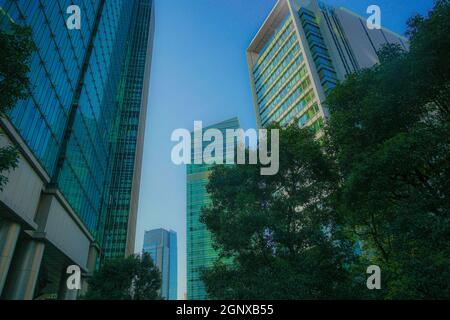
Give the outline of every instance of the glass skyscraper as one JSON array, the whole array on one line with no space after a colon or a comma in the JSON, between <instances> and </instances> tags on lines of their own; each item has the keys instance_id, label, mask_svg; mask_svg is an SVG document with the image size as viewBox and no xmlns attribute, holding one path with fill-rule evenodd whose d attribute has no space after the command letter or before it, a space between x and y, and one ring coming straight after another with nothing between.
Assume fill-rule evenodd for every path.
<instances>
[{"instance_id":1,"label":"glass skyscraper","mask_svg":"<svg viewBox=\"0 0 450 320\"><path fill-rule=\"evenodd\" d=\"M156 229L154 230L146 231L144 237L143 252L149 253L154 263L161 272L162 282L161 295L164 299L171 300L177 300L177 280L178 276L177 271L177 236L176 232L162 229Z\"/></svg>"},{"instance_id":2,"label":"glass skyscraper","mask_svg":"<svg viewBox=\"0 0 450 320\"><path fill-rule=\"evenodd\" d=\"M120 109L118 124L118 130L115 134L114 138L116 145L115 155L112 166L112 175L109 195L112 200L106 205L107 211L106 217L105 238L103 242L104 257L108 259L132 254L134 250L135 238L135 231L141 171L141 164L146 114L148 100L149 82L153 42L154 18L153 19L152 1L139 0L135 5L128 48L126 52L125 63L118 96L118 102Z\"/></svg>"},{"instance_id":3,"label":"glass skyscraper","mask_svg":"<svg viewBox=\"0 0 450 320\"><path fill-rule=\"evenodd\" d=\"M258 125L263 128L273 122L279 122L283 127L297 120L300 126L307 126L319 133L329 114L323 104L329 91L349 74L363 68L369 67L378 62L377 52L385 43L396 43L408 50L407 40L386 29L368 29L366 20L343 8L333 8L315 0L279 0L251 43L247 51L247 58L250 74L255 111Z\"/></svg>"},{"instance_id":4,"label":"glass skyscraper","mask_svg":"<svg viewBox=\"0 0 450 320\"><path fill-rule=\"evenodd\" d=\"M133 252L140 170L150 68L153 31L153 0L77 0L81 15L81 28L71 30L65 25L69 15L66 9L74 3L68 0L37 1L33 0L0 0L0 6L11 23L31 26L37 49L32 57L30 77L31 83L31 98L19 101L7 119L1 119L1 128L6 134L0 142L19 146L20 154L19 167L9 175L9 183L0 195L0 226L3 233L0 240L7 239L0 247L8 252L7 259L0 264L0 291L5 298L32 298L37 295L58 292L62 270L66 265L77 264L86 272L92 272L99 256L106 258L122 256ZM65 298L64 288L60 289L60 297ZM41 287L35 283L51 283ZM32 260L34 265L25 265Z\"/></svg>"},{"instance_id":5,"label":"glass skyscraper","mask_svg":"<svg viewBox=\"0 0 450 320\"><path fill-rule=\"evenodd\" d=\"M207 299L207 295L203 281L201 279L201 271L205 268L211 267L218 255L212 246L212 237L206 226L200 222L201 209L210 204L210 200L206 188L211 170L213 165L203 164L192 164L187 166L187 298L190 300L202 300ZM221 131L226 138L226 129L239 129L240 126L238 118L233 118L223 122L204 128L203 131L210 129L217 129ZM224 150L223 154L226 158L227 153L234 152L235 141L224 141ZM192 162L196 159L201 159L202 154L194 154L195 150L193 147ZM203 143L202 151L209 143ZM194 138L191 142L194 143Z\"/></svg>"}]
</instances>

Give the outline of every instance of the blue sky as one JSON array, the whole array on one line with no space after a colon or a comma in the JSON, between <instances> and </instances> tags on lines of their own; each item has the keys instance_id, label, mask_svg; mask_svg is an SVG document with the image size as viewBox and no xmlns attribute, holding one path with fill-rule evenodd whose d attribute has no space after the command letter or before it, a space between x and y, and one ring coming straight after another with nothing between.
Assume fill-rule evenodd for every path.
<instances>
[{"instance_id":1,"label":"blue sky","mask_svg":"<svg viewBox=\"0 0 450 320\"><path fill-rule=\"evenodd\" d=\"M178 233L179 287L179 298L183 297L186 290L186 167L173 165L170 158L171 150L174 145L170 139L172 131L179 128L192 129L194 120L201 120L206 125L222 121L235 116L239 117L243 128L255 128L255 121L245 54L246 49L277 0L156 0L156 23L150 93L144 151L136 243L136 252L140 252L142 248L144 231L160 227L174 230ZM432 6L432 0L324 0L327 4L345 7L363 16L367 16L366 10L369 5L376 4L382 9L382 25L402 35L405 31L407 18L415 13L426 13Z\"/></svg>"}]
</instances>

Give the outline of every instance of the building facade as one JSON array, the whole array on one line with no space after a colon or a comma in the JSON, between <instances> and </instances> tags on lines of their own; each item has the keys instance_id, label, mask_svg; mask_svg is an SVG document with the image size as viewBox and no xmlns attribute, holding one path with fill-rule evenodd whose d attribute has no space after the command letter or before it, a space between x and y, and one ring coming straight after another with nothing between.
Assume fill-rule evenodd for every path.
<instances>
[{"instance_id":1,"label":"building facade","mask_svg":"<svg viewBox=\"0 0 450 320\"><path fill-rule=\"evenodd\" d=\"M112 175L109 196L111 200L107 205L107 219L105 223L105 232L103 244L103 259L109 259L133 254L135 245L135 235L139 194L145 126L145 121L147 114L149 83L153 43L154 17L153 2L148 0L140 0L135 4L132 25L132 29L126 54L124 71L122 75L118 99L120 107L118 130L115 137L116 147L112 168Z\"/></svg>"},{"instance_id":2,"label":"building facade","mask_svg":"<svg viewBox=\"0 0 450 320\"><path fill-rule=\"evenodd\" d=\"M177 300L177 280L178 276L177 271L177 232L161 229L150 230L145 232L144 237L143 252L150 254L153 261L160 271L162 279L161 295L164 299L171 300Z\"/></svg>"},{"instance_id":3,"label":"building facade","mask_svg":"<svg viewBox=\"0 0 450 320\"><path fill-rule=\"evenodd\" d=\"M252 41L247 51L247 57L257 123L259 127L265 127L274 121L285 127L295 121L301 126L307 126L319 133L328 116L328 111L323 105L328 92L340 81L344 80L348 75L363 68L368 68L379 62L377 52L384 44L395 43L408 50L407 40L386 29L368 29L366 20L343 8L333 8L315 0L279 0Z\"/></svg>"},{"instance_id":4,"label":"building facade","mask_svg":"<svg viewBox=\"0 0 450 320\"><path fill-rule=\"evenodd\" d=\"M206 188L211 170L213 165L204 164L192 164L187 166L187 299L192 300L203 300L207 299L207 295L203 281L201 279L201 273L202 269L210 267L218 256L212 245L212 237L205 225L200 222L201 208L210 204L210 200ZM238 118L233 118L223 122L204 128L203 131L210 129L216 129L221 131L225 138L227 129L239 129L240 126ZM224 141L224 150L223 155L226 157L228 153L234 152L235 141ZM196 153L193 146L192 163L197 159L202 158L203 150L208 143L204 143L201 152Z\"/></svg>"},{"instance_id":5,"label":"building facade","mask_svg":"<svg viewBox=\"0 0 450 320\"><path fill-rule=\"evenodd\" d=\"M81 28L72 30L66 26L67 8L73 3L65 0L46 1L26 0L20 1L0 0L3 17L13 23L31 26L37 50L32 57L30 69L31 97L18 102L7 118L0 120L3 134L0 138L1 145L15 145L20 152L19 167L8 174L9 182L0 194L0 294L7 299L29 299L49 295L61 298L74 298L78 292L69 292L65 286L66 268L70 265L78 265L84 273L92 272L98 264L99 257L125 256L133 250L139 180L150 68L153 31L153 0L82 0L77 2L81 15Z\"/></svg>"}]
</instances>

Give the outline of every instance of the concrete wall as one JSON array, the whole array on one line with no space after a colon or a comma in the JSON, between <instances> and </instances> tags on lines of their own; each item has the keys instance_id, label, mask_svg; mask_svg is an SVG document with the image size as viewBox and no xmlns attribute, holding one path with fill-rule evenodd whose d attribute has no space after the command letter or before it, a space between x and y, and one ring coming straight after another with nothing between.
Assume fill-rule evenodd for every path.
<instances>
[{"instance_id":1,"label":"concrete wall","mask_svg":"<svg viewBox=\"0 0 450 320\"><path fill-rule=\"evenodd\" d=\"M53 194L48 197L49 204L47 222L44 230L46 239L83 269L87 269L88 254L91 242L84 232L77 223Z\"/></svg>"},{"instance_id":2,"label":"concrete wall","mask_svg":"<svg viewBox=\"0 0 450 320\"><path fill-rule=\"evenodd\" d=\"M364 17L360 17L344 8L339 8L335 12L344 30L347 40L351 47L353 52L356 57L361 68L368 68L379 62L379 60L376 52L382 48L382 46L388 43L392 43L399 44L403 49L408 49L407 39L396 34L391 31L384 28L371 30L367 28L367 22Z\"/></svg>"},{"instance_id":3,"label":"concrete wall","mask_svg":"<svg viewBox=\"0 0 450 320\"><path fill-rule=\"evenodd\" d=\"M10 214L14 215L14 218L22 221L30 228L35 229L37 226L34 220L38 206L41 193L44 188L45 183L21 153L19 160L18 167L13 171L3 173L9 180L1 193L0 191L0 202L6 207L7 207ZM0 134L0 147L8 146L11 145L11 140L4 134Z\"/></svg>"},{"instance_id":4,"label":"concrete wall","mask_svg":"<svg viewBox=\"0 0 450 320\"><path fill-rule=\"evenodd\" d=\"M368 68L372 66L378 62L378 57L376 53L375 49L367 35L366 31L362 24L362 21L356 16L346 10L336 9L336 15L338 18L345 33L355 57L359 64L360 68Z\"/></svg>"}]
</instances>

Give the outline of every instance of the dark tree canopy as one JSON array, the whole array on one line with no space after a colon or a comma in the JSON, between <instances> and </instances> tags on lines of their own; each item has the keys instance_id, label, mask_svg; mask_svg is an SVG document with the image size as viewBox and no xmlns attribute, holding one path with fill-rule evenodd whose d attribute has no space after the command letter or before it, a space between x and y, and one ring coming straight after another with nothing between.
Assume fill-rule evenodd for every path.
<instances>
[{"instance_id":1,"label":"dark tree canopy","mask_svg":"<svg viewBox=\"0 0 450 320\"><path fill-rule=\"evenodd\" d=\"M259 166L249 165L240 165L232 167L222 166L215 167L207 188L212 200L211 206L203 210L202 220L212 232L218 250L223 255L213 268L204 272L204 280L210 297L220 299L328 299L336 296L347 297L351 294L350 270L344 267L354 259L353 244L342 237L335 211L329 206L338 184L333 162L322 152L319 142L315 140L312 132L292 126L280 131L280 172L274 176L261 176Z\"/></svg>"},{"instance_id":2,"label":"dark tree canopy","mask_svg":"<svg viewBox=\"0 0 450 320\"><path fill-rule=\"evenodd\" d=\"M160 300L161 276L159 271L152 261L151 257L146 253L141 256L135 256L107 261L93 276L89 281L88 291L84 299L91 300Z\"/></svg>"},{"instance_id":3,"label":"dark tree canopy","mask_svg":"<svg viewBox=\"0 0 450 320\"><path fill-rule=\"evenodd\" d=\"M327 131L328 153L334 155L341 175L341 185L337 194L340 216L344 217L344 225L349 233L357 237L371 256L371 261L380 266L384 275L384 298L415 298L420 299L450 297L450 147L449 104L450 90L449 55L450 6L448 1L439 1L428 18L416 17L410 20L409 33L411 37L411 52L405 52L394 46L387 46L379 53L381 64L353 75L334 90L326 100L331 114Z\"/></svg>"}]
</instances>

